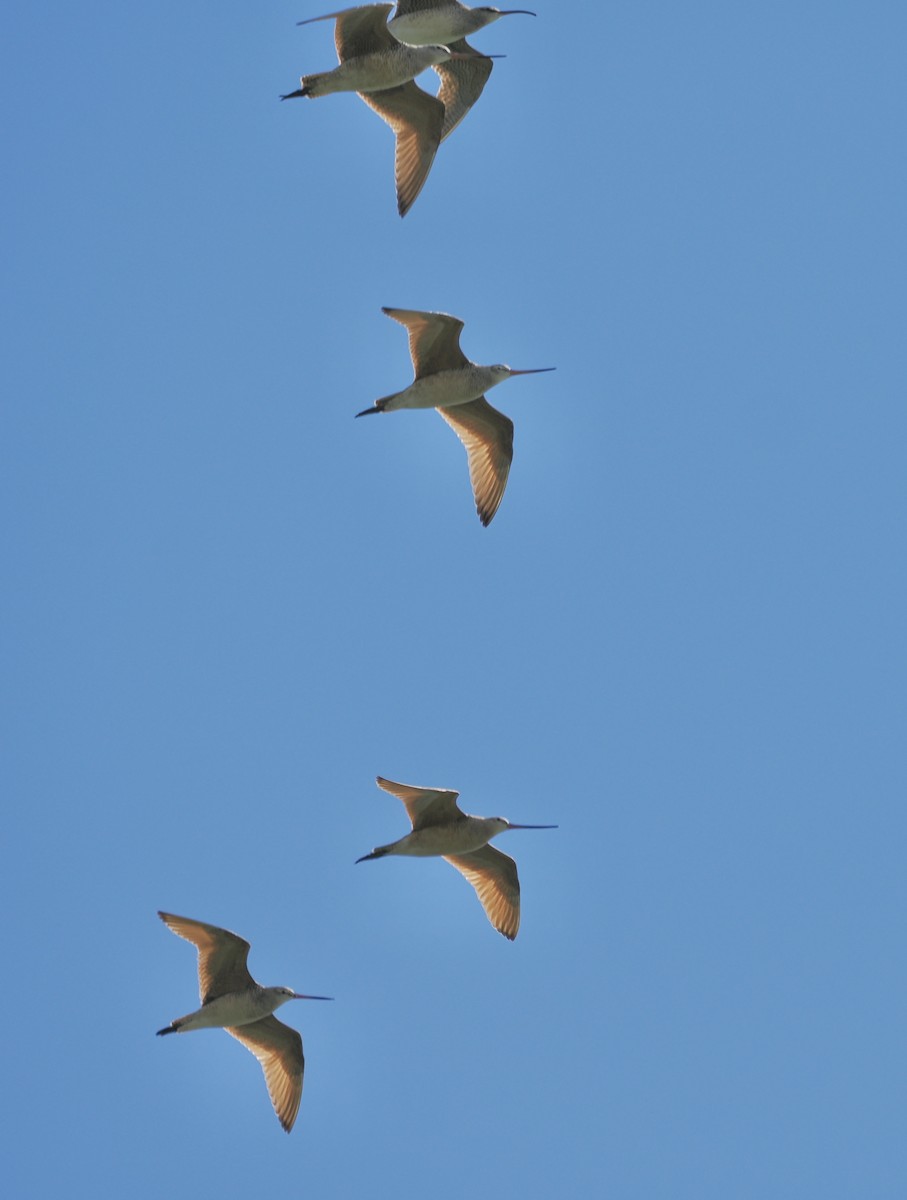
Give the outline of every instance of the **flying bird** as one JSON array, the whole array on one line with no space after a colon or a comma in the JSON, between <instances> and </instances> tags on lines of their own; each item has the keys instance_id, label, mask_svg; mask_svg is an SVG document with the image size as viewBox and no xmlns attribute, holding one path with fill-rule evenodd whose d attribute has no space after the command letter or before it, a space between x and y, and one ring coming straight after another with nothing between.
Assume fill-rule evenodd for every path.
<instances>
[{"instance_id":1,"label":"flying bird","mask_svg":"<svg viewBox=\"0 0 907 1200\"><path fill-rule=\"evenodd\" d=\"M373 406L357 413L356 417L405 408L435 408L456 433L466 449L472 486L478 514L483 525L487 526L495 515L503 496L513 456L513 422L488 403L483 392L512 376L550 371L556 368L514 369L505 365L479 366L468 359L460 349L459 338L464 323L456 317L441 313L383 307L384 313L407 328L415 379L408 388L377 400Z\"/></svg>"},{"instance_id":2,"label":"flying bird","mask_svg":"<svg viewBox=\"0 0 907 1200\"><path fill-rule=\"evenodd\" d=\"M388 30L387 17L393 7L392 3L359 6L299 22L305 24L328 19L335 19L335 45L340 66L326 72L302 76L300 88L282 96L283 100L305 96L316 98L336 92L356 92L392 129L396 138L395 179L399 214L404 217L422 189L441 140L466 114L480 69L477 64L485 59L469 47L458 51L436 43L417 47L400 43ZM442 80L442 92L450 102L449 113L443 100L427 94L413 82L415 77L430 66L462 60L464 72L462 87L456 74Z\"/></svg>"},{"instance_id":3,"label":"flying bird","mask_svg":"<svg viewBox=\"0 0 907 1200\"><path fill-rule=\"evenodd\" d=\"M515 939L520 925L520 888L515 860L490 845L490 840L506 830L557 828L552 825L516 825L501 817L482 818L465 814L456 803L458 796L456 791L422 788L394 782L378 776L377 785L403 802L412 824L412 832L397 841L377 848L355 861L360 862L391 855L402 855L419 857L442 856L461 873L474 888L491 924L509 940Z\"/></svg>"},{"instance_id":4,"label":"flying bird","mask_svg":"<svg viewBox=\"0 0 907 1200\"><path fill-rule=\"evenodd\" d=\"M506 15L537 15L529 10L502 10L489 6L469 7L455 0L397 0L394 17L387 22L392 35L402 42L413 45L442 44L448 45L477 31Z\"/></svg>"},{"instance_id":5,"label":"flying bird","mask_svg":"<svg viewBox=\"0 0 907 1200\"><path fill-rule=\"evenodd\" d=\"M490 7L469 8L453 0L398 0L394 17L388 21L388 28L393 36L403 43L418 46L441 43L464 57L432 65L442 83L437 97L446 106L441 141L450 135L481 95L493 68L492 56L483 56L465 41L466 37L503 16L519 14L536 15L528 10L500 10Z\"/></svg>"},{"instance_id":6,"label":"flying bird","mask_svg":"<svg viewBox=\"0 0 907 1200\"><path fill-rule=\"evenodd\" d=\"M293 999L325 1000L329 997L301 995L286 987L263 987L254 981L246 967L250 944L238 935L213 925L160 911L159 916L172 932L195 945L198 952L199 989L202 1007L157 1031L158 1036L204 1028L223 1028L254 1054L261 1064L272 1103L282 1127L289 1133L296 1119L303 1087L304 1058L301 1035L272 1016L278 1007Z\"/></svg>"}]
</instances>

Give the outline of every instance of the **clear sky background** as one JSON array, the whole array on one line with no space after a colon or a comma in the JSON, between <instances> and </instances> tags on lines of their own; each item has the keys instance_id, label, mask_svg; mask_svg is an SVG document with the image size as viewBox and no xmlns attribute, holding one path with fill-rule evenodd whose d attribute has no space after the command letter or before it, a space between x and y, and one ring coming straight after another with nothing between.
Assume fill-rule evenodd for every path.
<instances>
[{"instance_id":1,"label":"clear sky background","mask_svg":"<svg viewBox=\"0 0 907 1200\"><path fill-rule=\"evenodd\" d=\"M3 36L5 258L2 375L3 641L4 1173L16 1198L251 1196L668 1200L902 1198L907 1190L905 1047L905 241L905 9L902 3L542 3L475 36L476 47L503 55L480 102L441 150L425 189L404 222L394 208L391 131L355 96L278 103L302 73L334 65L331 24L295 28L328 3L50 3L10 11ZM412 379L404 331L380 314L381 305L444 310L464 319L463 350L475 360L558 371L505 383L490 397L517 425L514 467L498 516L486 531L475 516L462 446L434 412L352 415ZM230 927L252 941L251 970L259 981L337 997L281 1011L303 1033L308 1066L300 1116L290 1138L278 1127L255 1059L219 1030L159 1041L153 1031L197 1005L194 951L157 921L158 907ZM441 860L353 861L409 829L403 806L374 787L374 775L459 790L465 811L560 827L503 836L523 880L523 926L513 945L493 931L468 885Z\"/></svg>"}]
</instances>

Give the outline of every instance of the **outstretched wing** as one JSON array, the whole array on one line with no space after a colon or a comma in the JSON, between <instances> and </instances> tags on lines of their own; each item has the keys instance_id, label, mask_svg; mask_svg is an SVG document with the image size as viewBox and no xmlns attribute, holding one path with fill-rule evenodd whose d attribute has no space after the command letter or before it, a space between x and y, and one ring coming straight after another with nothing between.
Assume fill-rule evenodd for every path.
<instances>
[{"instance_id":1,"label":"outstretched wing","mask_svg":"<svg viewBox=\"0 0 907 1200\"><path fill-rule=\"evenodd\" d=\"M376 780L379 787L401 800L404 804L414 829L423 829L430 826L448 823L464 816L456 803L459 793L455 791L423 788L391 781L379 776Z\"/></svg>"},{"instance_id":2,"label":"outstretched wing","mask_svg":"<svg viewBox=\"0 0 907 1200\"><path fill-rule=\"evenodd\" d=\"M444 104L445 114L441 137L442 141L448 137L478 100L491 74L493 63L489 57L479 54L465 40L465 38L451 44L448 49L471 56L465 59L454 59L433 66L442 83L437 98Z\"/></svg>"},{"instance_id":3,"label":"outstretched wing","mask_svg":"<svg viewBox=\"0 0 907 1200\"><path fill-rule=\"evenodd\" d=\"M520 890L516 864L514 860L489 844L477 850L466 854L444 856L469 882L474 888L489 920L498 931L511 940L517 936L520 920Z\"/></svg>"},{"instance_id":4,"label":"outstretched wing","mask_svg":"<svg viewBox=\"0 0 907 1200\"><path fill-rule=\"evenodd\" d=\"M349 58L379 51L395 45L396 41L387 29L387 18L394 4L384 3L353 7L297 22L301 25L332 19L336 20L334 37L338 60L342 62Z\"/></svg>"},{"instance_id":5,"label":"outstretched wing","mask_svg":"<svg viewBox=\"0 0 907 1200\"><path fill-rule=\"evenodd\" d=\"M395 159L395 182L399 215L404 217L419 194L428 176L440 142L445 110L441 102L421 89L412 80L404 84L374 92L357 94L392 128L396 138Z\"/></svg>"},{"instance_id":6,"label":"outstretched wing","mask_svg":"<svg viewBox=\"0 0 907 1200\"><path fill-rule=\"evenodd\" d=\"M462 320L444 313L428 311L383 307L383 312L406 328L409 336L409 347L416 378L446 370L457 369L470 363L459 347L459 338L464 324Z\"/></svg>"},{"instance_id":7,"label":"outstretched wing","mask_svg":"<svg viewBox=\"0 0 907 1200\"><path fill-rule=\"evenodd\" d=\"M478 514L483 525L487 526L495 515L504 493L513 456L513 422L481 397L468 403L438 408L438 412L457 434L466 449L471 482Z\"/></svg>"},{"instance_id":8,"label":"outstretched wing","mask_svg":"<svg viewBox=\"0 0 907 1200\"><path fill-rule=\"evenodd\" d=\"M247 968L247 960L250 944L242 938L227 930L203 922L159 911L159 916L172 932L195 945L198 952L198 969L200 997L203 1005L225 993L244 990L255 984Z\"/></svg>"},{"instance_id":9,"label":"outstretched wing","mask_svg":"<svg viewBox=\"0 0 907 1200\"><path fill-rule=\"evenodd\" d=\"M303 1086L304 1060L301 1036L298 1031L285 1025L272 1015L257 1021L234 1027L226 1027L226 1032L238 1040L256 1056L262 1067L272 1104L284 1130L289 1133L297 1117Z\"/></svg>"}]
</instances>

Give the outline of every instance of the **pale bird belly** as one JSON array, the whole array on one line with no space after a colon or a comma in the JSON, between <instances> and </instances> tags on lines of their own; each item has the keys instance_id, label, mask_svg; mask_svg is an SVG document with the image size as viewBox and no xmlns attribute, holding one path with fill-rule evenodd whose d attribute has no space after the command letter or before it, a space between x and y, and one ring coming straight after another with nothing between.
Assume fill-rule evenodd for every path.
<instances>
[{"instance_id":1,"label":"pale bird belly","mask_svg":"<svg viewBox=\"0 0 907 1200\"><path fill-rule=\"evenodd\" d=\"M478 379L471 373L454 370L438 372L419 379L395 397L395 401L388 404L387 408L430 408L451 406L470 402L480 397L486 389L487 381Z\"/></svg>"},{"instance_id":2,"label":"pale bird belly","mask_svg":"<svg viewBox=\"0 0 907 1200\"><path fill-rule=\"evenodd\" d=\"M216 998L183 1021L181 1028L184 1031L202 1028L217 1028L246 1024L259 1019L273 1010L255 996L242 993L231 993Z\"/></svg>"},{"instance_id":3,"label":"pale bird belly","mask_svg":"<svg viewBox=\"0 0 907 1200\"><path fill-rule=\"evenodd\" d=\"M403 839L398 852L409 856L424 857L466 853L479 849L488 842L488 835L484 830L467 825L454 825L432 827L412 833Z\"/></svg>"},{"instance_id":4,"label":"pale bird belly","mask_svg":"<svg viewBox=\"0 0 907 1200\"><path fill-rule=\"evenodd\" d=\"M387 25L394 37L400 41L412 45L448 45L463 35L444 14L437 15L427 12L396 17Z\"/></svg>"},{"instance_id":5,"label":"pale bird belly","mask_svg":"<svg viewBox=\"0 0 907 1200\"><path fill-rule=\"evenodd\" d=\"M411 80L414 76L413 65L408 61L395 55L365 55L346 60L334 73L342 83L343 90L352 91L376 91L398 86Z\"/></svg>"}]
</instances>

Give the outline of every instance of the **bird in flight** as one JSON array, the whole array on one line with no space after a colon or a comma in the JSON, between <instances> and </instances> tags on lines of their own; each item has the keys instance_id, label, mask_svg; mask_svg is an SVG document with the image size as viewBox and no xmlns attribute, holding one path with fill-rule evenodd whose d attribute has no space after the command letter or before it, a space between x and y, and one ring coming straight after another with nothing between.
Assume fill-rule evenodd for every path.
<instances>
[{"instance_id":1,"label":"bird in flight","mask_svg":"<svg viewBox=\"0 0 907 1200\"><path fill-rule=\"evenodd\" d=\"M283 1024L273 1014L277 1008L294 999L326 1000L330 997L301 995L286 987L263 987L254 981L246 965L250 944L234 933L210 924L160 911L159 916L171 931L195 945L198 952L198 971L201 1008L175 1020L157 1032L158 1036L204 1028L223 1028L254 1054L261 1064L272 1103L282 1127L289 1133L297 1117L303 1086L304 1060L301 1036L297 1031Z\"/></svg>"},{"instance_id":2,"label":"bird in flight","mask_svg":"<svg viewBox=\"0 0 907 1200\"><path fill-rule=\"evenodd\" d=\"M381 311L407 328L415 379L405 390L382 397L356 417L406 408L435 408L458 436L466 449L473 493L480 522L486 527L495 515L504 493L513 456L513 421L486 402L484 392L513 376L551 371L555 368L515 369L505 365L479 366L464 355L458 344L464 321L442 313L384 307Z\"/></svg>"},{"instance_id":3,"label":"bird in flight","mask_svg":"<svg viewBox=\"0 0 907 1200\"><path fill-rule=\"evenodd\" d=\"M339 65L331 71L301 76L301 87L280 97L284 100L305 96L316 98L337 92L356 92L392 128L396 139L395 174L398 208L401 218L408 212L426 181L440 143L462 119L481 92L492 66L490 59L465 44L460 48L436 44L416 46L401 43L388 30L387 19L392 3L359 6L300 22L306 24L329 19L335 20L335 44ZM430 66L437 68L443 83L438 97L429 95L414 83L415 77Z\"/></svg>"},{"instance_id":4,"label":"bird in flight","mask_svg":"<svg viewBox=\"0 0 907 1200\"><path fill-rule=\"evenodd\" d=\"M461 873L474 888L490 922L501 933L510 940L515 939L520 925L520 888L515 860L490 845L490 840L506 830L557 828L552 825L528 825L514 824L501 817L482 818L465 814L456 803L458 796L456 791L424 788L391 781L379 776L376 780L379 787L403 802L412 824L412 832L397 841L377 848L355 861L360 862L392 855L422 857L441 856Z\"/></svg>"}]
</instances>

